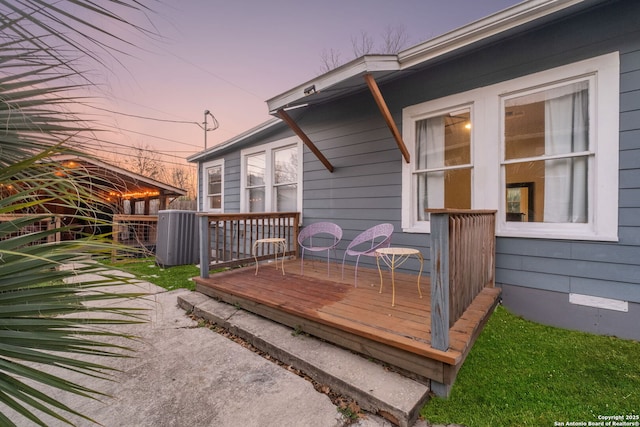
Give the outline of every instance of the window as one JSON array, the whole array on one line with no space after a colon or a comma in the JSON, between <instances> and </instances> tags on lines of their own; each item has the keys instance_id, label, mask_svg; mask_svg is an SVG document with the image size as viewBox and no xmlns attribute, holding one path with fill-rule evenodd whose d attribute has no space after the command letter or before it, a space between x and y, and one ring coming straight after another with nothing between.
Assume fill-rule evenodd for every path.
<instances>
[{"instance_id":1,"label":"window","mask_svg":"<svg viewBox=\"0 0 640 427\"><path fill-rule=\"evenodd\" d=\"M222 166L216 166L214 167L208 168L207 172L208 176L208 189L207 193L208 199L208 210L221 209L222 203Z\"/></svg>"},{"instance_id":2,"label":"window","mask_svg":"<svg viewBox=\"0 0 640 427\"><path fill-rule=\"evenodd\" d=\"M473 112L475 107L472 102L466 102L464 97L451 97L406 108L403 113L404 139L412 153L412 163L403 165L403 222L403 230L411 232L430 232L430 227L428 209L448 208L467 209L472 208L473 190L473 147L474 133Z\"/></svg>"},{"instance_id":3,"label":"window","mask_svg":"<svg viewBox=\"0 0 640 427\"><path fill-rule=\"evenodd\" d=\"M469 209L471 205L471 110L467 108L462 110L446 113L416 121L415 126L415 152L414 157L416 162L413 179L416 191L416 202L417 210L414 215L419 222L428 220L427 208L460 208Z\"/></svg>"},{"instance_id":4,"label":"window","mask_svg":"<svg viewBox=\"0 0 640 427\"><path fill-rule=\"evenodd\" d=\"M504 146L503 163L507 206L505 220L547 223L587 223L589 210L588 187L589 164L596 153L590 147L590 134L589 99L591 78L572 83L503 98L502 107L504 123ZM521 191L526 186L527 192Z\"/></svg>"},{"instance_id":5,"label":"window","mask_svg":"<svg viewBox=\"0 0 640 427\"><path fill-rule=\"evenodd\" d=\"M274 195L273 199L275 211L284 212L297 211L298 166L297 146L291 146L282 149L274 150L274 176L273 180L274 188Z\"/></svg>"},{"instance_id":6,"label":"window","mask_svg":"<svg viewBox=\"0 0 640 427\"><path fill-rule=\"evenodd\" d=\"M430 232L429 216L423 212L429 208L497 209L497 234L505 236L602 240L617 240L619 68L619 58L616 52L539 73L408 107L403 110L403 136L409 150L413 152L412 163L403 165L402 230L409 232Z\"/></svg>"},{"instance_id":7,"label":"window","mask_svg":"<svg viewBox=\"0 0 640 427\"><path fill-rule=\"evenodd\" d=\"M302 210L302 187L301 178L302 152L301 145L296 138L289 138L276 142L242 151L242 185L243 196L241 202L241 211L246 212L289 212Z\"/></svg>"},{"instance_id":8,"label":"window","mask_svg":"<svg viewBox=\"0 0 640 427\"><path fill-rule=\"evenodd\" d=\"M245 157L246 165L246 195L248 202L248 212L265 212L265 186L266 158L266 154L263 152L250 155Z\"/></svg>"},{"instance_id":9,"label":"window","mask_svg":"<svg viewBox=\"0 0 640 427\"><path fill-rule=\"evenodd\" d=\"M203 166L204 199L203 197L204 204L203 208L205 211L216 212L223 212L223 190L224 164L222 160L205 163Z\"/></svg>"}]
</instances>

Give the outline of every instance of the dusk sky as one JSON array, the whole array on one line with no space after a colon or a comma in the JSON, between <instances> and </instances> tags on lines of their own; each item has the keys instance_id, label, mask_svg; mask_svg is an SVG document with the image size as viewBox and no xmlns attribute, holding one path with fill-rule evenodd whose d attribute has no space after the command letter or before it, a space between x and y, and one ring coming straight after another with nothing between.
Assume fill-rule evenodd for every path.
<instances>
[{"instance_id":1,"label":"dusk sky","mask_svg":"<svg viewBox=\"0 0 640 427\"><path fill-rule=\"evenodd\" d=\"M352 39L365 31L378 45L386 27L403 28L409 40L407 48L517 4L518 0L274 0L270 1L254 0L226 1L210 0L187 0L179 2L166 0L154 5L154 13L149 15L163 40L135 42L139 47L135 55L122 60L126 72L114 65L114 73L108 77L108 87L114 99L99 106L119 112L109 119L123 135L112 135L110 139L126 146L147 146L164 154L163 160L179 162L204 148L204 131L195 124L174 122L204 122L204 110L210 110L220 123L218 130L208 132L207 141L209 147L226 140L270 118L264 101L322 74L322 51L339 51L342 63L354 59ZM156 119L133 118L126 115Z\"/></svg>"}]
</instances>

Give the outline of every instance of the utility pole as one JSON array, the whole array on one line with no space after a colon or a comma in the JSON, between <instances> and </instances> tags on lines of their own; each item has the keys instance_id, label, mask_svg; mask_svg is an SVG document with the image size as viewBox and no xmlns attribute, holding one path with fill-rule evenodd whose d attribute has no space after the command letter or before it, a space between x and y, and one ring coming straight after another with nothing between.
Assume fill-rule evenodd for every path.
<instances>
[{"instance_id":1,"label":"utility pole","mask_svg":"<svg viewBox=\"0 0 640 427\"><path fill-rule=\"evenodd\" d=\"M218 128L219 124L215 117L211 114L209 110L204 110L204 120L203 124L204 136L204 148L206 151L207 147L207 133L208 131L212 131ZM212 120L213 120L212 124L213 126L212 128L208 128L207 119L207 115L211 116Z\"/></svg>"}]
</instances>

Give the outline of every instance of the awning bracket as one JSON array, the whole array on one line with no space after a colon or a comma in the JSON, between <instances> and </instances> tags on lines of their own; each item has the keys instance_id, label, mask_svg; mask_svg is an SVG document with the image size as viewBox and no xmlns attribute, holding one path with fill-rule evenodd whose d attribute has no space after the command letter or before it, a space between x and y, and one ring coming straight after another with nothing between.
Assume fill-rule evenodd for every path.
<instances>
[{"instance_id":1,"label":"awning bracket","mask_svg":"<svg viewBox=\"0 0 640 427\"><path fill-rule=\"evenodd\" d=\"M410 163L410 154L404 142L400 133L397 128L385 101L374 78L371 74L367 73L364 78L380 110L382 115L394 138L407 164Z\"/></svg>"},{"instance_id":2,"label":"awning bracket","mask_svg":"<svg viewBox=\"0 0 640 427\"><path fill-rule=\"evenodd\" d=\"M303 142L330 172L334 172L334 168L328 160L302 130L292 118L288 115L284 109L280 109L276 111L278 115L293 131Z\"/></svg>"}]
</instances>

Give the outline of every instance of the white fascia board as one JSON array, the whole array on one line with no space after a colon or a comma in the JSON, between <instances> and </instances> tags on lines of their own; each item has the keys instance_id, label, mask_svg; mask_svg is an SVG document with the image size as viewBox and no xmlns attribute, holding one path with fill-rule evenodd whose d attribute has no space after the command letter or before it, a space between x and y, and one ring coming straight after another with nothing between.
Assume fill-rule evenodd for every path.
<instances>
[{"instance_id":1,"label":"white fascia board","mask_svg":"<svg viewBox=\"0 0 640 427\"><path fill-rule=\"evenodd\" d=\"M456 50L511 29L583 2L586 0L530 0L518 4L472 23L400 52L397 56L403 70Z\"/></svg>"},{"instance_id":2,"label":"white fascia board","mask_svg":"<svg viewBox=\"0 0 640 427\"><path fill-rule=\"evenodd\" d=\"M270 128L281 122L280 118L272 118L236 136L201 152L195 154L186 158L187 161L194 163L219 151L241 142L246 139L252 136Z\"/></svg>"},{"instance_id":3,"label":"white fascia board","mask_svg":"<svg viewBox=\"0 0 640 427\"><path fill-rule=\"evenodd\" d=\"M309 95L304 94L305 89L314 86L316 92L321 92L334 86L352 77L378 71L397 71L400 67L396 55L365 55L326 73L320 76L272 98L266 101L268 106L268 110L273 114L279 109L288 107L297 102L302 101Z\"/></svg>"}]
</instances>

